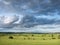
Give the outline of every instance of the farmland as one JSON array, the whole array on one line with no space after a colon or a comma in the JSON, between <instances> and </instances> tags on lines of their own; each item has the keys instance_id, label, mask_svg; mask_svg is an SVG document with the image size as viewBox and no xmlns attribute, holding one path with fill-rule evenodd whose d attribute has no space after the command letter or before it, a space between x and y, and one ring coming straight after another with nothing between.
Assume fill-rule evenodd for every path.
<instances>
[{"instance_id":1,"label":"farmland","mask_svg":"<svg viewBox=\"0 0 60 45\"><path fill-rule=\"evenodd\" d=\"M28 34L23 34L25 33L21 34L0 34L0 45L60 45L60 34L30 34L32 33Z\"/></svg>"}]
</instances>

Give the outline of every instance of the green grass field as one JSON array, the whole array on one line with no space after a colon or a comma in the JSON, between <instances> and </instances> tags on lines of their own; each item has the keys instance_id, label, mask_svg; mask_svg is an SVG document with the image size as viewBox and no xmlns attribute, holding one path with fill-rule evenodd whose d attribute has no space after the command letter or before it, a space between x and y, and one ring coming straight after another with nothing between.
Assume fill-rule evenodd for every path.
<instances>
[{"instance_id":1,"label":"green grass field","mask_svg":"<svg viewBox=\"0 0 60 45\"><path fill-rule=\"evenodd\" d=\"M0 45L60 45L60 34L0 34ZM12 35L13 39L9 38L10 37L11 37Z\"/></svg>"}]
</instances>

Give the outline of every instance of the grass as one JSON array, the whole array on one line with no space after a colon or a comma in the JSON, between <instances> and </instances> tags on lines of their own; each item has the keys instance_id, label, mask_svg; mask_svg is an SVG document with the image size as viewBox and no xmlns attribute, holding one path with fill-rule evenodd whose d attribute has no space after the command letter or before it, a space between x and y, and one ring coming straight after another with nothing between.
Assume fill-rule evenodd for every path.
<instances>
[{"instance_id":1,"label":"grass","mask_svg":"<svg viewBox=\"0 0 60 45\"><path fill-rule=\"evenodd\" d=\"M50 34L0 34L0 45L60 45L60 39L58 39L58 38L60 34L52 34L54 35ZM10 36L14 37L12 38L14 39L9 39Z\"/></svg>"}]
</instances>

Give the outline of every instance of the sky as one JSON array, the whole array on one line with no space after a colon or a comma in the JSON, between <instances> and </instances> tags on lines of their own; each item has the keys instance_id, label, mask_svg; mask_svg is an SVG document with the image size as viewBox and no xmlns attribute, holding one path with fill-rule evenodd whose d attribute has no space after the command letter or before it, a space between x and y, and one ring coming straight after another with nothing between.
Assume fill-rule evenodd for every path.
<instances>
[{"instance_id":1,"label":"sky","mask_svg":"<svg viewBox=\"0 0 60 45\"><path fill-rule=\"evenodd\" d=\"M60 32L60 0L0 0L0 32Z\"/></svg>"}]
</instances>

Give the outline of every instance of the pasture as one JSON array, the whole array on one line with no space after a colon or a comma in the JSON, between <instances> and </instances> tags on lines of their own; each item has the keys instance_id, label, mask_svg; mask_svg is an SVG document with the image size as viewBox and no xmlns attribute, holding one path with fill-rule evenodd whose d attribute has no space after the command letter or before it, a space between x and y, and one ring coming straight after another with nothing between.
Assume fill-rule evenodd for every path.
<instances>
[{"instance_id":1,"label":"pasture","mask_svg":"<svg viewBox=\"0 0 60 45\"><path fill-rule=\"evenodd\" d=\"M0 34L0 45L60 45L60 34Z\"/></svg>"}]
</instances>

